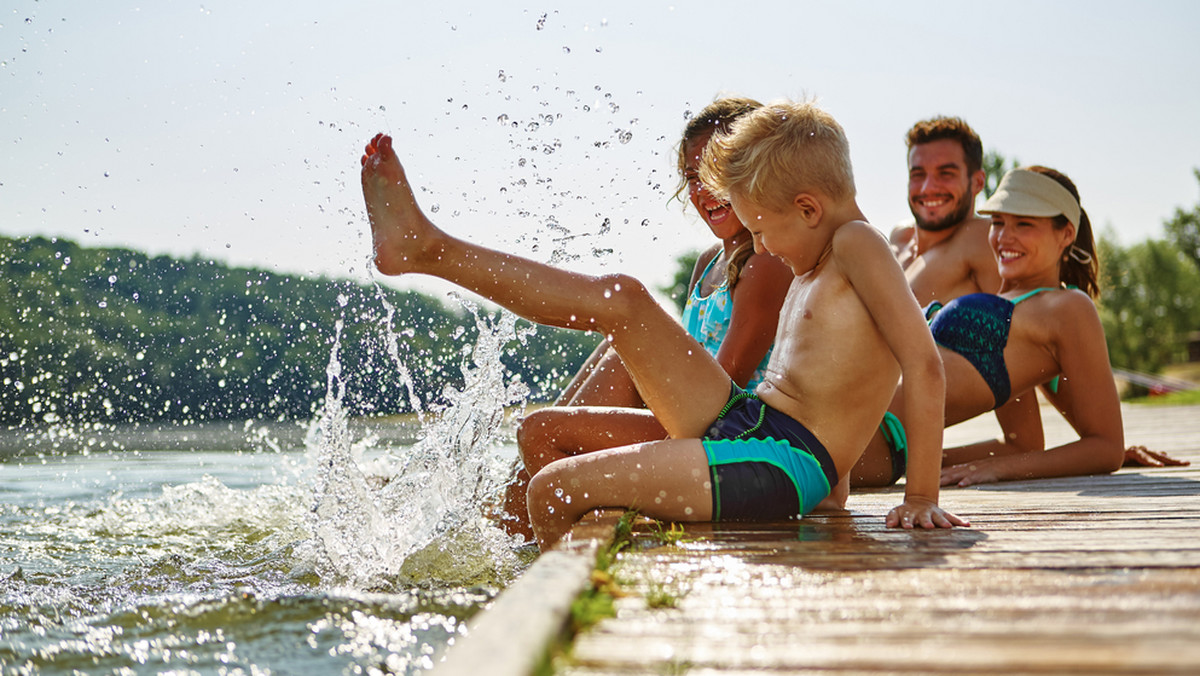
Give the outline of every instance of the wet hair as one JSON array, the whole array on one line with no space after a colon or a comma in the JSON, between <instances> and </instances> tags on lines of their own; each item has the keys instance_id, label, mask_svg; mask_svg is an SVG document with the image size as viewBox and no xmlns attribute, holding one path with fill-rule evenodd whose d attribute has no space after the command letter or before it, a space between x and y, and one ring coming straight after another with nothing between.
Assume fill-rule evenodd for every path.
<instances>
[{"instance_id":1,"label":"wet hair","mask_svg":"<svg viewBox=\"0 0 1200 676\"><path fill-rule=\"evenodd\" d=\"M696 139L706 135L727 132L736 119L760 107L761 103L753 99L740 97L723 97L715 100L688 121L677 149L677 165L679 177L679 183L672 197L684 203L686 210L687 202L680 197L688 188L688 181L686 177L687 158L687 146ZM730 291L734 288L746 263L753 254L753 241L749 240L735 248L726 264L726 280Z\"/></svg>"},{"instance_id":2,"label":"wet hair","mask_svg":"<svg viewBox=\"0 0 1200 676\"><path fill-rule=\"evenodd\" d=\"M797 194L816 191L837 202L851 200L856 195L848 141L842 128L832 116L810 101L794 102L784 100L770 103L738 119L729 132L716 135L706 148L701 166L701 180L725 200L733 193L769 210L782 211L792 204Z\"/></svg>"},{"instance_id":3,"label":"wet hair","mask_svg":"<svg viewBox=\"0 0 1200 676\"><path fill-rule=\"evenodd\" d=\"M962 146L967 171L970 176L982 169L983 157L983 147L979 136L965 121L958 117L939 116L917 122L906 134L906 146L910 151L916 146L944 139L956 141Z\"/></svg>"},{"instance_id":4,"label":"wet hair","mask_svg":"<svg viewBox=\"0 0 1200 676\"><path fill-rule=\"evenodd\" d=\"M1100 291L1098 278L1099 262L1092 229L1088 215L1080 203L1080 223L1076 224L1075 240L1064 252L1060 267L1060 279L1065 285L1077 287L1093 298L1098 297ZM1058 171L1044 166L1029 166L1024 169L1050 177L1067 189L1076 200L1080 201L1078 190L1070 178ZM1060 230L1066 227L1069 221L1065 216L1059 215L1052 218L1054 229ZM1080 252L1072 255L1073 248ZM1087 259L1083 263L1080 258Z\"/></svg>"}]
</instances>

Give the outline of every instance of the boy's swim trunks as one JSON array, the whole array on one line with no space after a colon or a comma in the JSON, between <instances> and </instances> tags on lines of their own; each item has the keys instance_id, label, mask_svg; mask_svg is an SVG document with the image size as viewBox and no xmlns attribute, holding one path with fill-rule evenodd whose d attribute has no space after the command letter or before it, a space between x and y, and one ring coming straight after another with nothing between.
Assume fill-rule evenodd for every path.
<instances>
[{"instance_id":1,"label":"boy's swim trunks","mask_svg":"<svg viewBox=\"0 0 1200 676\"><path fill-rule=\"evenodd\" d=\"M768 406L754 395L734 386L729 401L702 441L708 458L712 480L713 520L773 520L793 517L807 513L829 494L838 481L837 471L826 449L807 428L790 417Z\"/></svg>"}]
</instances>

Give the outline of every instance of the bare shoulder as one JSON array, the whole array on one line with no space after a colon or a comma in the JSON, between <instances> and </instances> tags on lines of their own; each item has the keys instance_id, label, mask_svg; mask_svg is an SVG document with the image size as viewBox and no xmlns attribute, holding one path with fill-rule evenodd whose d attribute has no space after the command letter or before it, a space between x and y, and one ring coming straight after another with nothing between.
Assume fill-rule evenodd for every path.
<instances>
[{"instance_id":1,"label":"bare shoulder","mask_svg":"<svg viewBox=\"0 0 1200 676\"><path fill-rule=\"evenodd\" d=\"M984 217L976 216L962 223L956 230L954 240L960 246L977 247L991 255L988 239L989 232L991 225L991 219Z\"/></svg>"},{"instance_id":2,"label":"bare shoulder","mask_svg":"<svg viewBox=\"0 0 1200 676\"><path fill-rule=\"evenodd\" d=\"M741 280L755 279L766 281L783 281L789 282L795 275L781 259L773 255L765 253L754 253L747 259L740 276Z\"/></svg>"},{"instance_id":3,"label":"bare shoulder","mask_svg":"<svg viewBox=\"0 0 1200 676\"><path fill-rule=\"evenodd\" d=\"M688 287L689 293L698 282L707 267L721 251L721 244L718 243L711 246L699 254L693 268Z\"/></svg>"},{"instance_id":4,"label":"bare shoulder","mask_svg":"<svg viewBox=\"0 0 1200 676\"><path fill-rule=\"evenodd\" d=\"M1037 299L1037 303L1026 302L1037 312L1036 321L1039 325L1052 328L1053 332L1073 339L1089 333L1097 333L1102 336L1103 332L1098 310L1092 298L1082 291L1075 289L1060 289L1052 292L1040 294L1030 301Z\"/></svg>"},{"instance_id":5,"label":"bare shoulder","mask_svg":"<svg viewBox=\"0 0 1200 676\"><path fill-rule=\"evenodd\" d=\"M894 247L901 247L910 243L915 233L916 228L915 222L908 222L899 224L892 228L887 241Z\"/></svg>"},{"instance_id":6,"label":"bare shoulder","mask_svg":"<svg viewBox=\"0 0 1200 676\"><path fill-rule=\"evenodd\" d=\"M1055 316L1075 320L1094 319L1099 322L1099 314L1093 299L1083 292L1077 289L1060 289L1048 295L1046 299L1049 310Z\"/></svg>"},{"instance_id":7,"label":"bare shoulder","mask_svg":"<svg viewBox=\"0 0 1200 676\"><path fill-rule=\"evenodd\" d=\"M879 230L865 221L857 220L844 223L834 233L832 239L833 254L840 258L848 255L861 256L868 252L879 251L886 253L888 257L892 258L891 250L888 242Z\"/></svg>"}]
</instances>

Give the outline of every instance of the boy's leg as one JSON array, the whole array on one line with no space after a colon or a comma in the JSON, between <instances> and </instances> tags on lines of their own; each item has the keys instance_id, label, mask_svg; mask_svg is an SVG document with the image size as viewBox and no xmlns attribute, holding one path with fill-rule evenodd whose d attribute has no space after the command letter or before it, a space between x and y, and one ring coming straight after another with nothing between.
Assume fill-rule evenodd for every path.
<instances>
[{"instance_id":1,"label":"boy's leg","mask_svg":"<svg viewBox=\"0 0 1200 676\"><path fill-rule=\"evenodd\" d=\"M517 439L524 466L506 487L501 524L507 533L531 537L527 499L529 478L554 461L575 455L665 438L666 433L650 411L641 409L549 407L530 413L518 428Z\"/></svg>"},{"instance_id":2,"label":"boy's leg","mask_svg":"<svg viewBox=\"0 0 1200 676\"><path fill-rule=\"evenodd\" d=\"M624 275L593 277L562 270L456 239L437 229L421 212L388 137L380 134L369 144L362 159L362 183L373 234L376 266L383 274L422 273L441 277L488 299L531 321L573 329L598 331L605 335L620 355L645 402L670 434L678 438L699 437L727 402L730 380L719 364L675 322L639 282Z\"/></svg>"},{"instance_id":3,"label":"boy's leg","mask_svg":"<svg viewBox=\"0 0 1200 676\"><path fill-rule=\"evenodd\" d=\"M633 508L652 518L688 522L712 520L711 477L705 451L698 439L671 439L599 451L556 461L534 476L530 483L528 499L530 517L539 546L544 550L559 540L579 518L597 507Z\"/></svg>"},{"instance_id":4,"label":"boy's leg","mask_svg":"<svg viewBox=\"0 0 1200 676\"><path fill-rule=\"evenodd\" d=\"M602 407L550 407L534 411L523 420L517 430L517 441L525 467L532 476L553 461L580 454L667 438L667 434L649 410Z\"/></svg>"}]
</instances>

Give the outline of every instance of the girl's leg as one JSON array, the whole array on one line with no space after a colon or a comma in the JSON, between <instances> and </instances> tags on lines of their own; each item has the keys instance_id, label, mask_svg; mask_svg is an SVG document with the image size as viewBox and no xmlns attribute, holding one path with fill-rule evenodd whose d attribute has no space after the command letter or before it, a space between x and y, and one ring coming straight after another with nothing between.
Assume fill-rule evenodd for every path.
<instances>
[{"instance_id":1,"label":"girl's leg","mask_svg":"<svg viewBox=\"0 0 1200 676\"><path fill-rule=\"evenodd\" d=\"M376 267L385 274L420 273L438 276L499 304L530 321L574 329L598 331L605 335L620 355L645 403L654 411L666 430L677 438L700 437L727 401L731 380L721 367L657 302L639 282L623 274L592 278L458 240L437 229L421 212L388 137L380 134L369 144L362 159L363 190L374 239Z\"/></svg>"},{"instance_id":2,"label":"girl's leg","mask_svg":"<svg viewBox=\"0 0 1200 676\"><path fill-rule=\"evenodd\" d=\"M645 405L620 357L615 350L610 348L596 360L590 373L579 385L569 401L564 403L571 406L600 406L630 408L641 408Z\"/></svg>"},{"instance_id":3,"label":"girl's leg","mask_svg":"<svg viewBox=\"0 0 1200 676\"><path fill-rule=\"evenodd\" d=\"M591 510L601 507L633 508L652 518L676 521L709 521L712 516L711 479L706 455L699 439L671 439L599 451L563 459L550 464L531 479L528 496L530 517L539 546L543 551L558 541L578 519Z\"/></svg>"},{"instance_id":4,"label":"girl's leg","mask_svg":"<svg viewBox=\"0 0 1200 676\"><path fill-rule=\"evenodd\" d=\"M529 478L554 461L580 454L666 438L666 433L650 411L641 409L550 407L530 413L518 428L517 439L524 465L506 488L502 526L507 533L531 537L527 499Z\"/></svg>"},{"instance_id":5,"label":"girl's leg","mask_svg":"<svg viewBox=\"0 0 1200 676\"><path fill-rule=\"evenodd\" d=\"M570 405L572 399L598 365L600 361L610 349L608 342L602 340L581 366L575 375L555 401L553 405L560 406Z\"/></svg>"}]
</instances>

